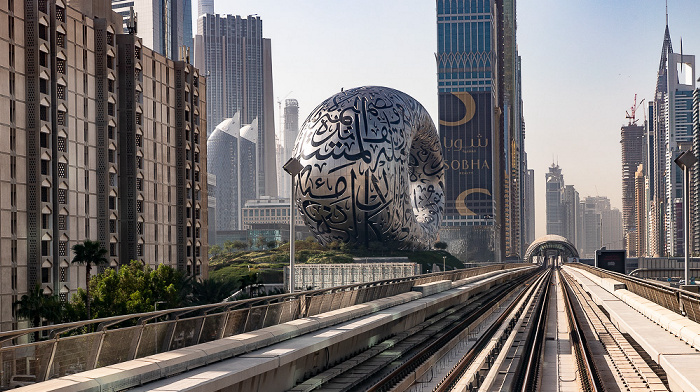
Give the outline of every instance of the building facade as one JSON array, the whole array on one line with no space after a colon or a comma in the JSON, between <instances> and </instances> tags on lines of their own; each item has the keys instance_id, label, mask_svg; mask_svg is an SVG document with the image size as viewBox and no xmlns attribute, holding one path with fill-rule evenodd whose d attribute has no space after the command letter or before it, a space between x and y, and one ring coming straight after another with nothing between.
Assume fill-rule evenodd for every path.
<instances>
[{"instance_id":1,"label":"building facade","mask_svg":"<svg viewBox=\"0 0 700 392\"><path fill-rule=\"evenodd\" d=\"M124 31L128 30L127 25L132 7L136 17L136 33L142 40L143 45L150 48L172 60L179 60L180 47L185 46L193 53L192 7L191 0L112 0L112 9L124 18Z\"/></svg>"},{"instance_id":2,"label":"building facade","mask_svg":"<svg viewBox=\"0 0 700 392\"><path fill-rule=\"evenodd\" d=\"M7 117L0 116L1 135L8 135L8 143L0 143L0 157L8 162L0 171L0 195L10 195L9 200L0 200L0 214L8 217L9 229L0 228L0 251L11 256L1 261L2 275L11 277L0 289L0 321L2 330L18 328L11 304L38 284L45 294L55 294L65 301L79 287L85 287L83 267L72 265L72 246L87 239L96 240L106 249L111 267L136 259L152 266L163 263L171 265L190 275L206 276L207 256L207 228L206 175L206 149L198 135L206 127L205 98L206 86L195 68L184 62L174 62L144 46L137 36L122 33L122 17L112 12L110 1L71 1L68 6L60 0L42 2L14 1L12 9L2 8L5 18L11 18L12 31L0 29L0 39L10 44L10 59L3 59L2 70L13 84L8 93L1 92L2 106L9 108Z\"/></svg>"},{"instance_id":3,"label":"building facade","mask_svg":"<svg viewBox=\"0 0 700 392\"><path fill-rule=\"evenodd\" d=\"M445 172L445 207L440 239L448 243L449 251L464 261L501 261L505 256L505 201L503 189L506 181L504 176L505 164L503 122L503 110L498 89L503 80L503 52L501 48L503 33L498 24L499 18L503 11L502 2L495 3L491 0L461 1L437 0L437 51L439 131L446 163Z\"/></svg>"},{"instance_id":4,"label":"building facade","mask_svg":"<svg viewBox=\"0 0 700 392\"><path fill-rule=\"evenodd\" d=\"M626 244L631 244L635 248L634 252L636 255L637 232L638 230L636 213L636 175L639 165L643 163L645 147L644 131L644 127L631 122L628 125L621 127L621 148L622 170L622 207L624 236L626 239ZM628 251L628 255L632 254L632 248L626 247ZM645 229L642 226L640 230Z\"/></svg>"},{"instance_id":5,"label":"building facade","mask_svg":"<svg viewBox=\"0 0 700 392\"><path fill-rule=\"evenodd\" d=\"M197 35L195 39L195 65L208 79L207 101L208 103L207 118L209 125L207 136L214 132L214 127L227 118L232 118L236 113L240 113L240 121L244 124L251 124L256 119L258 126L257 147L260 160L257 173L259 195L277 196L277 177L274 117L274 103L272 87L271 41L263 38L261 17L248 15L247 19L237 15L204 14L198 17Z\"/></svg>"},{"instance_id":6,"label":"building facade","mask_svg":"<svg viewBox=\"0 0 700 392\"><path fill-rule=\"evenodd\" d=\"M553 163L546 175L546 233L549 234L564 236L564 212L562 204L562 193L565 186L561 168Z\"/></svg>"},{"instance_id":7,"label":"building facade","mask_svg":"<svg viewBox=\"0 0 700 392\"><path fill-rule=\"evenodd\" d=\"M216 177L216 232L225 232L243 229L242 209L246 201L257 198L258 194L256 187L256 171L258 166L257 143L257 121L242 127L237 113L234 117L221 122L209 137L207 143L209 172Z\"/></svg>"},{"instance_id":8,"label":"building facade","mask_svg":"<svg viewBox=\"0 0 700 392\"><path fill-rule=\"evenodd\" d=\"M292 155L296 139L299 132L299 108L297 99L286 99L284 109L284 118L283 131L281 137L281 145L280 153L276 167L282 167ZM291 198L291 176L283 174L278 176L278 192L280 197Z\"/></svg>"}]
</instances>

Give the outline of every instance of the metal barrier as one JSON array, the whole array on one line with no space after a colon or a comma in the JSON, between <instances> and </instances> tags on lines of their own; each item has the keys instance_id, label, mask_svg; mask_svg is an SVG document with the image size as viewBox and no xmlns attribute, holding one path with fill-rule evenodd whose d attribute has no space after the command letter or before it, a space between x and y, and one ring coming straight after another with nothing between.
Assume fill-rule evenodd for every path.
<instances>
[{"instance_id":1,"label":"metal barrier","mask_svg":"<svg viewBox=\"0 0 700 392\"><path fill-rule=\"evenodd\" d=\"M38 382L197 344L208 342L230 336L386 297L408 292L415 286L440 280L458 280L494 271L522 267L523 263L510 263L372 282L290 294L284 294L244 300L114 317L5 332L0 332L0 388L8 387L11 376L19 374L35 376ZM20 344L21 340L30 340L35 333L49 335L49 340Z\"/></svg>"},{"instance_id":2,"label":"metal barrier","mask_svg":"<svg viewBox=\"0 0 700 392\"><path fill-rule=\"evenodd\" d=\"M613 279L624 283L629 291L662 306L679 314L684 315L694 322L700 323L700 295L695 293L666 286L653 281L649 281L579 263L570 263L566 265L585 270L599 277Z\"/></svg>"}]
</instances>

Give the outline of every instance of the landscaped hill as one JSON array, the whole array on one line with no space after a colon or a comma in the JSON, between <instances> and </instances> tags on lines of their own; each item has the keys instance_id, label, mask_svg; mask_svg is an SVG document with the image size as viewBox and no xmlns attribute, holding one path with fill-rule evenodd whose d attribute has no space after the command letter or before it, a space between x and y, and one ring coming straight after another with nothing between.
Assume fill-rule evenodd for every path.
<instances>
[{"instance_id":1,"label":"landscaped hill","mask_svg":"<svg viewBox=\"0 0 700 392\"><path fill-rule=\"evenodd\" d=\"M432 270L432 264L442 267L444 255L448 269L463 268L463 263L444 250L412 251L389 250L382 247L378 244L371 244L369 248L356 248L350 247L345 244L332 244L326 248L312 238L295 242L295 260L296 264L339 263L353 263L353 258L390 257L407 257L410 261L421 265L421 272L428 272ZM218 247L212 249L209 270L210 278L223 279L239 279L250 272L259 272L264 283L282 283L282 269L289 264L289 244L285 243L275 249L257 250L243 250L239 244L238 249L230 244L224 248Z\"/></svg>"}]
</instances>

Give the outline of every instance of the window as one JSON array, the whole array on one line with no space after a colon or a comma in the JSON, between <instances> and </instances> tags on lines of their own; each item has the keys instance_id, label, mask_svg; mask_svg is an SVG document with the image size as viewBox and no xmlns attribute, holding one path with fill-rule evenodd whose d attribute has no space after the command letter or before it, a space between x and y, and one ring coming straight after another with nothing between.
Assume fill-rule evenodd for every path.
<instances>
[{"instance_id":1,"label":"window","mask_svg":"<svg viewBox=\"0 0 700 392\"><path fill-rule=\"evenodd\" d=\"M56 92L57 90L57 98L63 100L65 100L65 90L66 90L65 86L59 84L57 87Z\"/></svg>"},{"instance_id":2,"label":"window","mask_svg":"<svg viewBox=\"0 0 700 392\"><path fill-rule=\"evenodd\" d=\"M49 108L46 106L41 105L40 108L40 120L45 121L49 121Z\"/></svg>"},{"instance_id":3,"label":"window","mask_svg":"<svg viewBox=\"0 0 700 392\"><path fill-rule=\"evenodd\" d=\"M144 252L143 246L144 245L140 243L138 244L137 245L137 256L142 257Z\"/></svg>"},{"instance_id":4,"label":"window","mask_svg":"<svg viewBox=\"0 0 700 392\"><path fill-rule=\"evenodd\" d=\"M48 187L46 187L42 186L41 191L41 201L44 202L50 202L51 198L50 199L51 189Z\"/></svg>"},{"instance_id":5,"label":"window","mask_svg":"<svg viewBox=\"0 0 700 392\"><path fill-rule=\"evenodd\" d=\"M137 222L137 234L139 235L143 235L143 222Z\"/></svg>"},{"instance_id":6,"label":"window","mask_svg":"<svg viewBox=\"0 0 700 392\"><path fill-rule=\"evenodd\" d=\"M113 210L117 208L116 203L116 196L109 196L109 209L111 209Z\"/></svg>"},{"instance_id":7,"label":"window","mask_svg":"<svg viewBox=\"0 0 700 392\"><path fill-rule=\"evenodd\" d=\"M51 175L50 174L50 161L42 159L41 162L40 166L41 168L41 174L47 176Z\"/></svg>"},{"instance_id":8,"label":"window","mask_svg":"<svg viewBox=\"0 0 700 392\"><path fill-rule=\"evenodd\" d=\"M59 188L58 191L58 202L62 204L67 204L67 196L68 194L67 189Z\"/></svg>"},{"instance_id":9,"label":"window","mask_svg":"<svg viewBox=\"0 0 700 392\"><path fill-rule=\"evenodd\" d=\"M113 116L115 115L115 107L114 103L109 102L108 105L108 115Z\"/></svg>"},{"instance_id":10,"label":"window","mask_svg":"<svg viewBox=\"0 0 700 392\"><path fill-rule=\"evenodd\" d=\"M60 257L64 257L68 255L68 242L66 241L59 241L59 255Z\"/></svg>"},{"instance_id":11,"label":"window","mask_svg":"<svg viewBox=\"0 0 700 392\"><path fill-rule=\"evenodd\" d=\"M112 149L109 149L108 152L108 161L111 163L115 163L116 161L116 151Z\"/></svg>"},{"instance_id":12,"label":"window","mask_svg":"<svg viewBox=\"0 0 700 392\"><path fill-rule=\"evenodd\" d=\"M67 280L67 273L68 268L66 267L62 267L59 269L60 273L60 281L62 282L66 282Z\"/></svg>"},{"instance_id":13,"label":"window","mask_svg":"<svg viewBox=\"0 0 700 392\"><path fill-rule=\"evenodd\" d=\"M46 267L44 267L43 266L41 275L42 277L42 283L49 283L50 281L50 268Z\"/></svg>"},{"instance_id":14,"label":"window","mask_svg":"<svg viewBox=\"0 0 700 392\"><path fill-rule=\"evenodd\" d=\"M39 38L43 40L48 40L48 26L45 26L41 24L39 24Z\"/></svg>"},{"instance_id":15,"label":"window","mask_svg":"<svg viewBox=\"0 0 700 392\"><path fill-rule=\"evenodd\" d=\"M109 223L109 227L110 233L116 233L117 231L117 220L115 219L110 219Z\"/></svg>"},{"instance_id":16,"label":"window","mask_svg":"<svg viewBox=\"0 0 700 392\"><path fill-rule=\"evenodd\" d=\"M50 248L51 242L49 241L42 241L41 244L41 255L44 256L50 256Z\"/></svg>"},{"instance_id":17,"label":"window","mask_svg":"<svg viewBox=\"0 0 700 392\"><path fill-rule=\"evenodd\" d=\"M57 72L58 72L65 75L66 71L66 61L62 59L57 59L56 62L56 66Z\"/></svg>"},{"instance_id":18,"label":"window","mask_svg":"<svg viewBox=\"0 0 700 392\"><path fill-rule=\"evenodd\" d=\"M136 207L137 213L143 213L143 201L141 200L137 200L136 203Z\"/></svg>"},{"instance_id":19,"label":"window","mask_svg":"<svg viewBox=\"0 0 700 392\"><path fill-rule=\"evenodd\" d=\"M143 191L143 179L139 178L137 178L136 181L136 186L137 190L142 191Z\"/></svg>"},{"instance_id":20,"label":"window","mask_svg":"<svg viewBox=\"0 0 700 392\"><path fill-rule=\"evenodd\" d=\"M40 50L39 57L39 65L43 67L48 67L48 53L41 51ZM13 56L13 46L10 46L11 50L10 53L12 58Z\"/></svg>"},{"instance_id":21,"label":"window","mask_svg":"<svg viewBox=\"0 0 700 392\"><path fill-rule=\"evenodd\" d=\"M110 32L107 32L107 44L114 46L114 34Z\"/></svg>"},{"instance_id":22,"label":"window","mask_svg":"<svg viewBox=\"0 0 700 392\"><path fill-rule=\"evenodd\" d=\"M65 35L59 32L57 32L56 35L56 42L57 46L64 48L66 44Z\"/></svg>"},{"instance_id":23,"label":"window","mask_svg":"<svg viewBox=\"0 0 700 392\"><path fill-rule=\"evenodd\" d=\"M40 146L43 148L50 148L50 144L49 143L50 139L50 135L47 133L41 132L40 135Z\"/></svg>"},{"instance_id":24,"label":"window","mask_svg":"<svg viewBox=\"0 0 700 392\"><path fill-rule=\"evenodd\" d=\"M60 135L57 139L58 145L58 150L63 152L67 152L67 147L66 138L61 136Z\"/></svg>"},{"instance_id":25,"label":"window","mask_svg":"<svg viewBox=\"0 0 700 392\"><path fill-rule=\"evenodd\" d=\"M113 93L115 88L115 84L114 80L108 79L108 91Z\"/></svg>"},{"instance_id":26,"label":"window","mask_svg":"<svg viewBox=\"0 0 700 392\"><path fill-rule=\"evenodd\" d=\"M107 67L110 69L114 69L114 57L108 55L107 58Z\"/></svg>"},{"instance_id":27,"label":"window","mask_svg":"<svg viewBox=\"0 0 700 392\"><path fill-rule=\"evenodd\" d=\"M68 170L68 165L67 163L59 162L57 168L58 166L58 175L62 178L67 178L68 173L67 168Z\"/></svg>"},{"instance_id":28,"label":"window","mask_svg":"<svg viewBox=\"0 0 700 392\"><path fill-rule=\"evenodd\" d=\"M136 146L138 147L142 147L142 135L138 134L135 135ZM137 112L137 119L140 116Z\"/></svg>"},{"instance_id":29,"label":"window","mask_svg":"<svg viewBox=\"0 0 700 392\"><path fill-rule=\"evenodd\" d=\"M115 139L115 127L111 126L108 126L108 138L111 139Z\"/></svg>"},{"instance_id":30,"label":"window","mask_svg":"<svg viewBox=\"0 0 700 392\"><path fill-rule=\"evenodd\" d=\"M110 186L115 187L119 186L118 185L118 177L116 173L110 173L109 176L109 180Z\"/></svg>"},{"instance_id":31,"label":"window","mask_svg":"<svg viewBox=\"0 0 700 392\"><path fill-rule=\"evenodd\" d=\"M57 113L57 119L58 125L65 126L66 124L66 112L62 111L59 110Z\"/></svg>"},{"instance_id":32,"label":"window","mask_svg":"<svg viewBox=\"0 0 700 392\"><path fill-rule=\"evenodd\" d=\"M110 243L110 256L117 256L117 244L115 243Z\"/></svg>"},{"instance_id":33,"label":"window","mask_svg":"<svg viewBox=\"0 0 700 392\"><path fill-rule=\"evenodd\" d=\"M56 19L60 21L65 23L65 10L62 8L58 6L56 8Z\"/></svg>"},{"instance_id":34,"label":"window","mask_svg":"<svg viewBox=\"0 0 700 392\"><path fill-rule=\"evenodd\" d=\"M58 217L58 229L61 230L68 230L68 224L67 226L68 219L67 215L60 214Z\"/></svg>"}]
</instances>

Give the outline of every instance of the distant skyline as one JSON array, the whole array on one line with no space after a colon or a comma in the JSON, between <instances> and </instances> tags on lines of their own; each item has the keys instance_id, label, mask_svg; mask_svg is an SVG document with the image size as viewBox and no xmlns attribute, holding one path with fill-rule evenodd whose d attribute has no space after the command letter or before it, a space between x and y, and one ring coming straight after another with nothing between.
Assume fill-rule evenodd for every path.
<instances>
[{"instance_id":1,"label":"distant skyline","mask_svg":"<svg viewBox=\"0 0 700 392\"><path fill-rule=\"evenodd\" d=\"M533 0L518 3L518 44L522 62L523 93L526 140L529 167L535 170L536 210L536 237L545 235L545 174L552 162L559 163L566 183L574 185L582 197L599 195L610 197L613 207L621 208L621 174L620 127L628 123L624 112L630 110L636 92L638 101L646 100L636 115L642 124L646 113L642 108L653 96L665 25L665 2L661 0L626 1L553 2ZM280 1L270 0L215 1L215 11L222 14L259 15L263 21L263 37L271 38L275 99L296 98L299 103L300 123L323 100L341 89L365 85L382 85L398 89L412 96L424 105L435 121L437 120L436 39L435 1L429 0L388 0L380 1L356 0L342 5L319 0ZM670 33L675 51L680 53L682 36L684 53L700 55L700 32L697 27L700 4L697 0L670 0L668 5Z\"/></svg>"}]
</instances>

